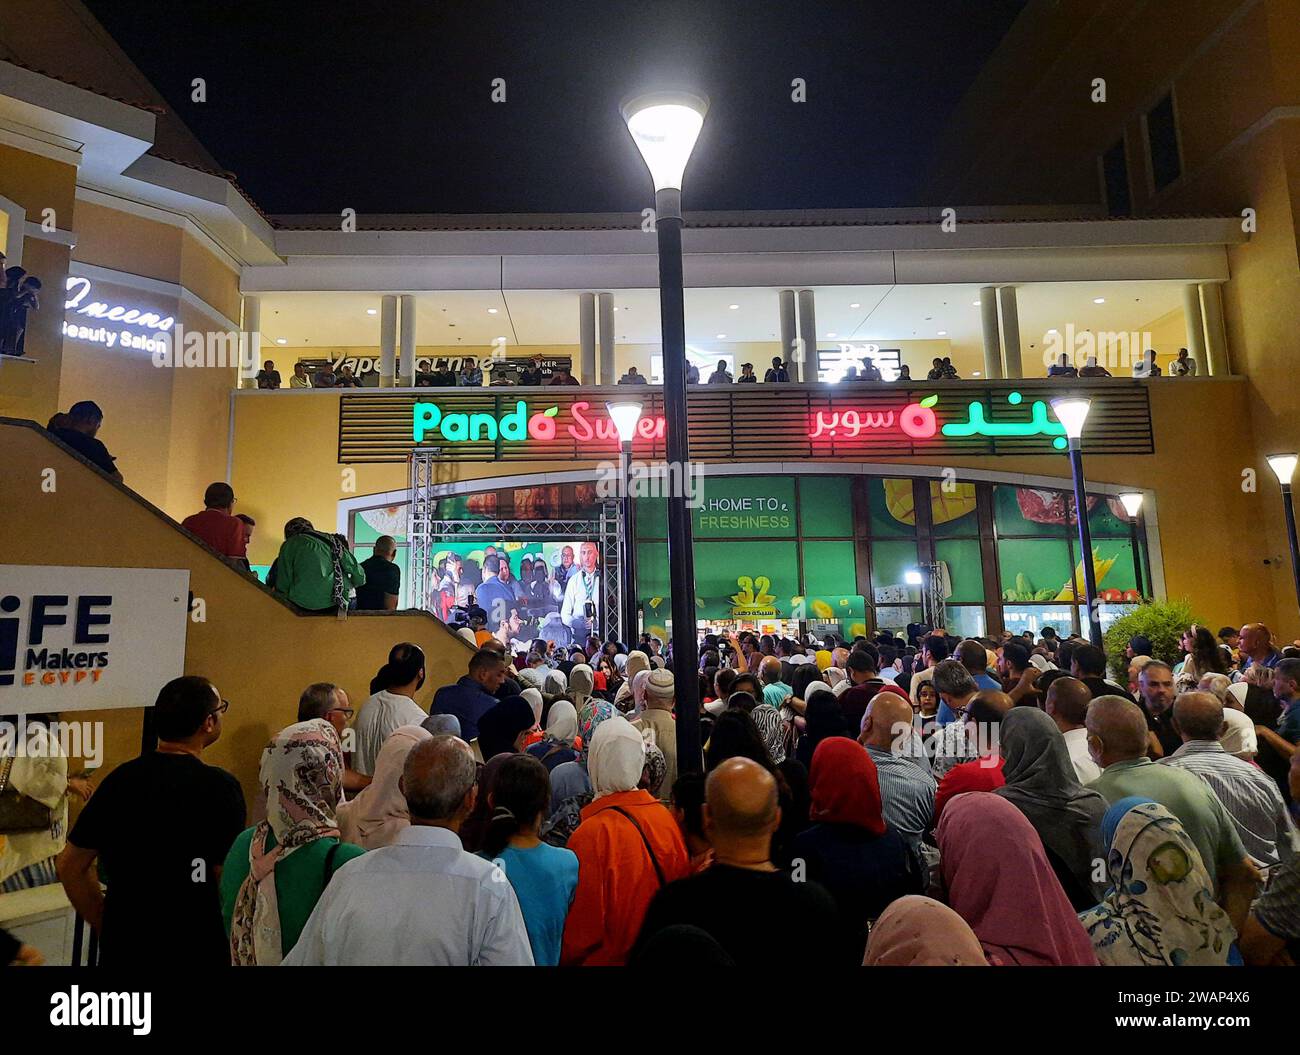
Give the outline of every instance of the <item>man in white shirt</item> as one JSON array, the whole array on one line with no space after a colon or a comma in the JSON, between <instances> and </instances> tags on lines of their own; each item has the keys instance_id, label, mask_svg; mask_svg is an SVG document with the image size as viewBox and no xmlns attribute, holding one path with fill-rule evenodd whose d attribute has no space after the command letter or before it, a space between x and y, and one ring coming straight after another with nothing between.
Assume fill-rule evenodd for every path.
<instances>
[{"instance_id":1,"label":"man in white shirt","mask_svg":"<svg viewBox=\"0 0 1300 1055\"><path fill-rule=\"evenodd\" d=\"M1046 713L1053 718L1064 737L1071 760L1080 783L1087 785L1099 777L1102 769L1091 758L1088 748L1085 719L1092 696L1090 689L1081 680L1067 676L1054 678L1048 689L1044 705Z\"/></svg>"},{"instance_id":2,"label":"man in white shirt","mask_svg":"<svg viewBox=\"0 0 1300 1055\"><path fill-rule=\"evenodd\" d=\"M561 612L562 621L574 632L576 641L586 637L589 631L586 603L599 604L600 587L598 565L599 554L595 542L585 541L579 547L579 568L567 577Z\"/></svg>"},{"instance_id":3,"label":"man in white shirt","mask_svg":"<svg viewBox=\"0 0 1300 1055\"><path fill-rule=\"evenodd\" d=\"M390 734L401 726L421 723L429 716L412 698L425 682L425 657L422 649L411 643L400 643L391 650L388 661L372 682L371 689L377 689L363 704L355 720L352 768L363 776L373 776L378 754Z\"/></svg>"},{"instance_id":4,"label":"man in white shirt","mask_svg":"<svg viewBox=\"0 0 1300 1055\"><path fill-rule=\"evenodd\" d=\"M349 861L335 873L313 911L295 947L283 962L287 966L383 965L422 966L534 966L534 959L514 888L495 865L464 850L457 832L475 804L477 768L468 744L456 737L441 735L416 745L406 759L401 783L411 821L394 843Z\"/></svg>"}]
</instances>

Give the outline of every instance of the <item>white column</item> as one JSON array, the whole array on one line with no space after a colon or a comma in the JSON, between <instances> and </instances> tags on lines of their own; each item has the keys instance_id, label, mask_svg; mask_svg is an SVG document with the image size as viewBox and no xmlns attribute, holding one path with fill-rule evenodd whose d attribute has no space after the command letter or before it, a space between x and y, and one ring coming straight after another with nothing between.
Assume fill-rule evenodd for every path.
<instances>
[{"instance_id":1,"label":"white column","mask_svg":"<svg viewBox=\"0 0 1300 1055\"><path fill-rule=\"evenodd\" d=\"M242 340L243 347L248 350L247 358L242 357L238 367L237 388L256 388L256 374L261 368L260 296L245 295L242 300L243 311ZM287 372L292 373L292 367ZM179 353L180 349L174 349Z\"/></svg>"},{"instance_id":2,"label":"white column","mask_svg":"<svg viewBox=\"0 0 1300 1055\"><path fill-rule=\"evenodd\" d=\"M985 373L986 378L995 379L1002 377L1002 365L996 292L993 286L981 288L980 297Z\"/></svg>"},{"instance_id":3,"label":"white column","mask_svg":"<svg viewBox=\"0 0 1300 1055\"><path fill-rule=\"evenodd\" d=\"M814 291L805 289L798 292L797 301L799 336L803 343L803 362L792 361L793 372L792 381L801 381L806 377L815 379L817 375L817 345Z\"/></svg>"},{"instance_id":4,"label":"white column","mask_svg":"<svg viewBox=\"0 0 1300 1055\"><path fill-rule=\"evenodd\" d=\"M401 386L414 388L416 371L416 310L415 297L411 295L401 295L400 332Z\"/></svg>"},{"instance_id":5,"label":"white column","mask_svg":"<svg viewBox=\"0 0 1300 1055\"><path fill-rule=\"evenodd\" d=\"M1022 357L1018 313L1017 292L1015 286L1003 286L997 291L1001 307L1002 359L1005 378L1023 378Z\"/></svg>"},{"instance_id":6,"label":"white column","mask_svg":"<svg viewBox=\"0 0 1300 1055\"><path fill-rule=\"evenodd\" d=\"M595 296L592 292L581 292L579 298L580 364L578 378L583 385L595 384L596 345Z\"/></svg>"},{"instance_id":7,"label":"white column","mask_svg":"<svg viewBox=\"0 0 1300 1055\"><path fill-rule=\"evenodd\" d=\"M379 384L381 388L390 388L396 385L397 307L397 296L384 294L381 298L380 321L380 372ZM402 366L406 368L405 358Z\"/></svg>"},{"instance_id":8,"label":"white column","mask_svg":"<svg viewBox=\"0 0 1300 1055\"><path fill-rule=\"evenodd\" d=\"M612 385L616 383L614 306L612 293L605 292L598 295L599 338L599 360L598 377L600 385Z\"/></svg>"},{"instance_id":9,"label":"white column","mask_svg":"<svg viewBox=\"0 0 1300 1055\"><path fill-rule=\"evenodd\" d=\"M1221 295L1221 285L1217 283L1205 283L1200 286L1201 301L1203 306L1203 314L1206 358L1204 363L1198 362L1198 370L1213 376L1227 376L1230 372Z\"/></svg>"},{"instance_id":10,"label":"white column","mask_svg":"<svg viewBox=\"0 0 1300 1055\"><path fill-rule=\"evenodd\" d=\"M794 353L796 334L796 300L794 290L780 290L779 300L780 338L783 358L791 357ZM814 379L815 365L804 375ZM765 368L765 364L759 364L760 373Z\"/></svg>"},{"instance_id":11,"label":"white column","mask_svg":"<svg viewBox=\"0 0 1300 1055\"><path fill-rule=\"evenodd\" d=\"M1197 363L1198 373L1210 375L1211 371L1206 356L1204 319L1202 313L1200 290L1196 284L1187 284L1183 290L1183 300L1188 352Z\"/></svg>"}]
</instances>

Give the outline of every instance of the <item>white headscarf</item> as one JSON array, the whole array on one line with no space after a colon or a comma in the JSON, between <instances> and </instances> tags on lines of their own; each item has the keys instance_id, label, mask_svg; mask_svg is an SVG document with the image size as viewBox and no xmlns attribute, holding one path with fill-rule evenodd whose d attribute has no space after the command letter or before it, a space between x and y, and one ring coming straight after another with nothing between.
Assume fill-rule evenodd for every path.
<instances>
[{"instance_id":1,"label":"white headscarf","mask_svg":"<svg viewBox=\"0 0 1300 1055\"><path fill-rule=\"evenodd\" d=\"M645 766L646 746L640 732L621 716L615 715L600 724L593 735L588 762L588 772L596 800L610 794L634 790L640 782Z\"/></svg>"},{"instance_id":2,"label":"white headscarf","mask_svg":"<svg viewBox=\"0 0 1300 1055\"><path fill-rule=\"evenodd\" d=\"M804 703L808 703L816 694L824 692L830 692L834 695L836 695L830 686L824 682L818 681L812 681L805 691Z\"/></svg>"},{"instance_id":3,"label":"white headscarf","mask_svg":"<svg viewBox=\"0 0 1300 1055\"><path fill-rule=\"evenodd\" d=\"M577 732L577 714L576 709L570 701L562 699L552 703L547 719L545 732L548 739L558 742L563 742L571 747Z\"/></svg>"},{"instance_id":4,"label":"white headscarf","mask_svg":"<svg viewBox=\"0 0 1300 1055\"><path fill-rule=\"evenodd\" d=\"M535 723L540 723L544 703L542 692L537 687L529 687L522 690L520 695L530 703L533 711Z\"/></svg>"},{"instance_id":5,"label":"white headscarf","mask_svg":"<svg viewBox=\"0 0 1300 1055\"><path fill-rule=\"evenodd\" d=\"M567 686L569 694L576 709L581 709L591 697L594 691L594 674L591 667L583 662L572 666L569 674Z\"/></svg>"},{"instance_id":6,"label":"white headscarf","mask_svg":"<svg viewBox=\"0 0 1300 1055\"><path fill-rule=\"evenodd\" d=\"M374 778L355 798L339 807L338 816L342 840L370 850L391 845L400 831L409 826L409 814L406 799L399 786L407 756L418 743L432 738L433 734L422 726L408 725L397 728L388 738L377 756Z\"/></svg>"}]
</instances>

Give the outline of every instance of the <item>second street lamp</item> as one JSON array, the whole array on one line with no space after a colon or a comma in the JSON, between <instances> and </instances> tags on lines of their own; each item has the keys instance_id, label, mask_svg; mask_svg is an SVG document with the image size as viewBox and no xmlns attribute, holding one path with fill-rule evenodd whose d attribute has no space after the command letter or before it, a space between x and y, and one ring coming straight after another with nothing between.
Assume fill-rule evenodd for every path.
<instances>
[{"instance_id":1,"label":"second street lamp","mask_svg":"<svg viewBox=\"0 0 1300 1055\"><path fill-rule=\"evenodd\" d=\"M621 568L620 585L621 604L620 608L621 636L630 649L635 646L639 634L636 593L635 528L635 507L631 490L631 470L632 444L643 409L641 402L624 401L606 404L606 408L617 429L621 446L620 472L621 508L621 526L619 551Z\"/></svg>"},{"instance_id":2,"label":"second street lamp","mask_svg":"<svg viewBox=\"0 0 1300 1055\"><path fill-rule=\"evenodd\" d=\"M1090 408L1090 399L1083 397L1066 397L1051 400L1051 406L1067 433L1075 499L1075 513L1078 525L1080 548L1080 563L1083 570L1088 627L1087 632L1090 642L1099 648L1104 645L1100 624L1100 614L1097 608L1097 592L1081 453L1081 436ZM1072 581L1072 594L1076 582Z\"/></svg>"},{"instance_id":3,"label":"second street lamp","mask_svg":"<svg viewBox=\"0 0 1300 1055\"><path fill-rule=\"evenodd\" d=\"M1133 558L1135 581L1135 589L1139 597L1144 600L1147 596L1144 591L1143 584L1141 551L1138 524L1138 518L1145 496L1140 492L1126 492L1119 495L1119 499L1128 517Z\"/></svg>"},{"instance_id":4,"label":"second street lamp","mask_svg":"<svg viewBox=\"0 0 1300 1055\"><path fill-rule=\"evenodd\" d=\"M684 171L703 124L708 100L686 92L648 94L628 101L621 109L629 131L651 174L655 190L655 228L657 237L664 388L665 446L671 485L667 501L667 534L672 627L671 642L676 698L678 772L699 773L703 766L699 724L698 648L696 623L692 524L684 487L689 473L689 454L685 349L681 193Z\"/></svg>"},{"instance_id":5,"label":"second street lamp","mask_svg":"<svg viewBox=\"0 0 1300 1055\"><path fill-rule=\"evenodd\" d=\"M1297 540L1297 529L1292 496L1292 480L1300 457L1295 453L1284 453L1268 456L1267 461L1277 477L1281 487L1293 576L1297 597L1297 604L1300 605L1300 544Z\"/></svg>"}]
</instances>

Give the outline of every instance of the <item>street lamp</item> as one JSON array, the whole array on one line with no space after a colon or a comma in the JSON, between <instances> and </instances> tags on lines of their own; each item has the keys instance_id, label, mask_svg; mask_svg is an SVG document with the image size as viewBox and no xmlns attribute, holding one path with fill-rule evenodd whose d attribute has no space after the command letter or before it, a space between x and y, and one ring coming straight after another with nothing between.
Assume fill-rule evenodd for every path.
<instances>
[{"instance_id":1,"label":"street lamp","mask_svg":"<svg viewBox=\"0 0 1300 1055\"><path fill-rule=\"evenodd\" d=\"M630 133L651 174L655 190L655 227L658 245L666 451L670 481L676 481L667 498L667 528L672 627L671 643L676 687L678 771L691 774L702 769L699 721L699 700L692 526L685 494L689 457L685 352L681 193L684 172L707 113L707 99L686 92L665 92L632 97L621 109Z\"/></svg>"},{"instance_id":2,"label":"street lamp","mask_svg":"<svg viewBox=\"0 0 1300 1055\"><path fill-rule=\"evenodd\" d=\"M1296 453L1284 453L1267 456L1267 460L1277 477L1281 487L1293 574L1297 596L1297 602L1300 606L1300 545L1297 540L1297 529L1292 497L1292 482L1299 458Z\"/></svg>"},{"instance_id":3,"label":"street lamp","mask_svg":"<svg viewBox=\"0 0 1300 1055\"><path fill-rule=\"evenodd\" d=\"M621 445L620 477L622 489L621 513L622 525L620 541L620 563L622 571L620 584L622 637L630 648L634 646L638 633L635 556L635 508L631 492L631 469L632 445L643 409L642 403L634 401L606 403L607 411L618 433Z\"/></svg>"},{"instance_id":4,"label":"street lamp","mask_svg":"<svg viewBox=\"0 0 1300 1055\"><path fill-rule=\"evenodd\" d=\"M1129 521L1134 568L1136 591L1141 599L1146 597L1143 587L1141 552L1137 519L1145 496L1140 492L1126 492L1119 495L1119 499L1125 510Z\"/></svg>"},{"instance_id":5,"label":"street lamp","mask_svg":"<svg viewBox=\"0 0 1300 1055\"><path fill-rule=\"evenodd\" d=\"M1064 397L1051 400L1051 405L1058 419L1066 431L1074 489L1076 519L1078 524L1085 593L1088 612L1088 636L1093 646L1104 647L1096 599L1097 593L1083 471L1081 449L1081 436L1090 408L1091 400L1085 397Z\"/></svg>"}]
</instances>

